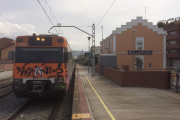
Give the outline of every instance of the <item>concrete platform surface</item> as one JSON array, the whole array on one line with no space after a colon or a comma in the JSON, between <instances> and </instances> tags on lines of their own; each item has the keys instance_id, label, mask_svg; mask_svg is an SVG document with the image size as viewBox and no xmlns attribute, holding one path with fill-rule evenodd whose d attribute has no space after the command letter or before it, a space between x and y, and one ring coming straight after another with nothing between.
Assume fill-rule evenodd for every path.
<instances>
[{"instance_id":1,"label":"concrete platform surface","mask_svg":"<svg viewBox=\"0 0 180 120\"><path fill-rule=\"evenodd\" d=\"M0 80L8 79L12 78L13 71L3 71L5 72L0 72Z\"/></svg>"},{"instance_id":2,"label":"concrete platform surface","mask_svg":"<svg viewBox=\"0 0 180 120\"><path fill-rule=\"evenodd\" d=\"M89 105L89 110L91 119L100 120L155 120L180 120L180 95L176 93L171 92L168 90L164 90L149 88L121 87L109 80L97 74L93 78L91 72L88 75L88 68L84 66L82 66L76 65L76 71L78 68L79 74L79 76L82 82L85 93L87 96L86 100Z\"/></svg>"}]
</instances>

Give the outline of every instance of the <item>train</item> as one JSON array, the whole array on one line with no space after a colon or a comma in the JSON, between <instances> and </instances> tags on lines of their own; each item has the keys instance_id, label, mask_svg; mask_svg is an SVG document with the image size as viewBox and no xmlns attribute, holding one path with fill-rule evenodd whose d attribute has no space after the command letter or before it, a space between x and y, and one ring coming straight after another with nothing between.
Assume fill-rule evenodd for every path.
<instances>
[{"instance_id":1,"label":"train","mask_svg":"<svg viewBox=\"0 0 180 120\"><path fill-rule=\"evenodd\" d=\"M64 97L67 93L69 89L69 85L72 79L72 77L75 67L75 61L70 47L66 38L56 35L41 34L39 35L34 34L31 36L19 36L16 38L15 45L15 50L13 54L14 58L13 69L13 79L12 90L14 93L16 97L23 98L57 98Z\"/></svg>"}]
</instances>

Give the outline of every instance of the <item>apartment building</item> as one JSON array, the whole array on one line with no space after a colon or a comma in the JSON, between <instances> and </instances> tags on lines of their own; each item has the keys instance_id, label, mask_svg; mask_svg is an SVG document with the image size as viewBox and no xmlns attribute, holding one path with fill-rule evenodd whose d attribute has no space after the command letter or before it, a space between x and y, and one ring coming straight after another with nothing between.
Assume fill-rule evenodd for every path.
<instances>
[{"instance_id":1,"label":"apartment building","mask_svg":"<svg viewBox=\"0 0 180 120\"><path fill-rule=\"evenodd\" d=\"M169 25L165 24L167 25L162 28L167 31L168 35L166 37L166 52L167 52L166 56L167 60L167 66L168 68L172 68L176 69L180 68L180 20L177 21L176 20L174 25Z\"/></svg>"}]
</instances>

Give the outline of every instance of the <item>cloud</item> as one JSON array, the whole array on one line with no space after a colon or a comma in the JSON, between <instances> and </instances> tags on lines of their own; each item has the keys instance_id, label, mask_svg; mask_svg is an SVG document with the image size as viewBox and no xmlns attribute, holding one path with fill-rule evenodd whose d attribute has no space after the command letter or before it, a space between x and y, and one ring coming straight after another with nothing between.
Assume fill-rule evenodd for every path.
<instances>
[{"instance_id":1,"label":"cloud","mask_svg":"<svg viewBox=\"0 0 180 120\"><path fill-rule=\"evenodd\" d=\"M0 22L0 29L1 27L0 31L1 35L0 33L0 37L5 37L16 38L17 36L26 35L32 35L32 33L36 33L36 29L35 26L34 26L30 24L19 24L21 25L17 24L12 24L11 22L3 21L4 22Z\"/></svg>"},{"instance_id":2,"label":"cloud","mask_svg":"<svg viewBox=\"0 0 180 120\"><path fill-rule=\"evenodd\" d=\"M162 20L174 17L178 17L180 9L179 4L179 0L158 0L154 1L146 0L126 0L124 1L120 0L116 0L116 1L96 29L96 45L99 45L99 43L102 39L102 31L101 26L103 26L103 34L105 38L111 34L113 29L114 30L122 25L126 25L126 22L131 22L132 19L136 19L137 16L141 16L145 19L145 5L146 7L146 17L150 23L156 24L160 20ZM114 1L115 0L51 0L47 0L48 3L56 18L61 25L74 26L92 26L93 22L97 25L109 8ZM0 5L0 9L1 13L9 19L25 32L30 35L34 32L42 34L47 34L48 31L52 26L48 19L46 15L37 1L38 0L3 0ZM61 28L61 31L65 34L60 34L67 38L72 49L81 50L88 45L87 39L88 35L84 33L73 28ZM8 34L17 36L22 34L12 29L6 26L2 26L0 21L0 30ZM56 25L55 19L52 16L52 14L45 3L45 0L39 0L44 8L45 8L47 13L50 17L54 24ZM81 29L91 34L93 30L90 28L82 27ZM56 31L52 29L51 32L55 33Z\"/></svg>"}]
</instances>

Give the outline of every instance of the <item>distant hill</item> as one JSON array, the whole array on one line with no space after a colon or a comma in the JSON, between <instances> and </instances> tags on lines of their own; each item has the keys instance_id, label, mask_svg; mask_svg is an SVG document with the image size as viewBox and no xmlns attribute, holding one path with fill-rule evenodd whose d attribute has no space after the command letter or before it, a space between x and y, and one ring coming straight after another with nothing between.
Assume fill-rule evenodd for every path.
<instances>
[{"instance_id":1,"label":"distant hill","mask_svg":"<svg viewBox=\"0 0 180 120\"><path fill-rule=\"evenodd\" d=\"M78 56L81 54L82 54L82 51L72 51L72 54L77 57ZM84 51L83 50L83 54L88 52L89 51Z\"/></svg>"}]
</instances>

